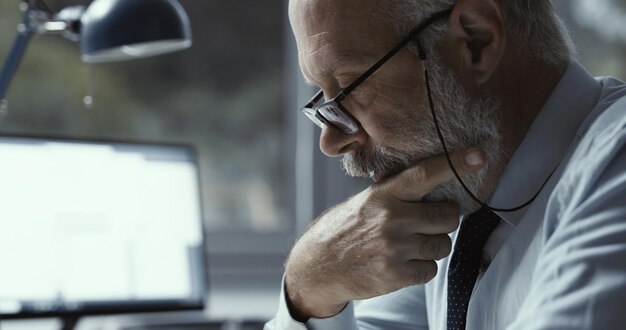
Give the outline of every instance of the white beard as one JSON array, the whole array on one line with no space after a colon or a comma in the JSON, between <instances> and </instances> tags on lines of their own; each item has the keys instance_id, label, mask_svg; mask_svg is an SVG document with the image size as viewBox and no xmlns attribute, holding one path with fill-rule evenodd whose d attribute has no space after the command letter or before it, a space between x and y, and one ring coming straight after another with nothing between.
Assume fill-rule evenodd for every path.
<instances>
[{"instance_id":1,"label":"white beard","mask_svg":"<svg viewBox=\"0 0 626 330\"><path fill-rule=\"evenodd\" d=\"M461 178L466 185L475 195L483 184L488 168L500 162L501 139L497 123L496 112L500 105L494 97L487 95L472 98L466 93L453 72L449 69L437 58L433 56L429 62L429 76L434 105L439 125L449 151L467 147L481 147L488 156L488 163L480 170ZM420 113L415 120L416 125L408 125L402 122L392 129L400 134L396 137L407 142L406 147L401 149L382 146L376 146L371 150L361 150L344 155L342 164L347 174L353 176L369 176L373 173L391 175L398 173L422 159L445 153L436 132L431 114ZM463 215L475 211L479 206L463 188L456 179L439 186L423 199L427 201L450 201L458 204Z\"/></svg>"}]
</instances>

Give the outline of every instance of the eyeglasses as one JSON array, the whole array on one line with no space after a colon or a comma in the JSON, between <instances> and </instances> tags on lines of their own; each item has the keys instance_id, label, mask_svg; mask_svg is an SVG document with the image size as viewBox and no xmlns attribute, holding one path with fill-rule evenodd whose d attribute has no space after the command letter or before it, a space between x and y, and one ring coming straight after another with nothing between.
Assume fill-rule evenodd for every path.
<instances>
[{"instance_id":1,"label":"eyeglasses","mask_svg":"<svg viewBox=\"0 0 626 330\"><path fill-rule=\"evenodd\" d=\"M431 16L424 22L413 29L409 33L403 40L347 87L343 89L332 99L323 103L318 104L323 96L323 90L318 91L313 98L300 110L318 126L322 128L329 124L347 134L355 134L360 130L360 126L355 118L347 111L342 102L345 98L383 65L411 41L417 41L417 36L427 27L437 21L450 15L453 9L449 9L436 13ZM419 58L423 61L427 58L423 49L418 43Z\"/></svg>"}]
</instances>

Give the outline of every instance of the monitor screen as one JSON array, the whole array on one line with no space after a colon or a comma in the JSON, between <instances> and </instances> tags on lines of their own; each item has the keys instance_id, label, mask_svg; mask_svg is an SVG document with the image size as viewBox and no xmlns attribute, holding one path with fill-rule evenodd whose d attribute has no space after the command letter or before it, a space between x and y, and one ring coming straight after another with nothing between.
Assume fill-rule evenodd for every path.
<instances>
[{"instance_id":1,"label":"monitor screen","mask_svg":"<svg viewBox=\"0 0 626 330\"><path fill-rule=\"evenodd\" d=\"M88 314L121 312L193 309L204 307L205 277L201 206L197 163L193 148L186 146L1 136L0 144L0 317L6 319L41 315Z\"/></svg>"}]
</instances>

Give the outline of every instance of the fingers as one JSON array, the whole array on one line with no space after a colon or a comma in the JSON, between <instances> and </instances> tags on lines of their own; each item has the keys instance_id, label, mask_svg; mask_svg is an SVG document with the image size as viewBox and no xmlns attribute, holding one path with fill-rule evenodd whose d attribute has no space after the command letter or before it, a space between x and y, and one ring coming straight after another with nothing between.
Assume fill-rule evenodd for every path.
<instances>
[{"instance_id":1,"label":"fingers","mask_svg":"<svg viewBox=\"0 0 626 330\"><path fill-rule=\"evenodd\" d=\"M412 236L405 249L404 250L405 253L403 257L404 260L439 260L444 258L450 254L452 249L452 242L450 237L444 234L436 235L421 235L417 234Z\"/></svg>"},{"instance_id":2,"label":"fingers","mask_svg":"<svg viewBox=\"0 0 626 330\"><path fill-rule=\"evenodd\" d=\"M392 257L388 265L392 265L383 272L389 276L385 278L385 283L391 284L393 291L404 287L419 284L423 284L434 278L437 273L437 264L435 260L441 259L449 254L451 249L451 239L446 235L426 236L428 235L416 235L411 243L401 250L408 252L403 256Z\"/></svg>"},{"instance_id":3,"label":"fingers","mask_svg":"<svg viewBox=\"0 0 626 330\"><path fill-rule=\"evenodd\" d=\"M396 198L403 201L419 201L436 187L444 183L455 179L455 175L449 165L445 154L441 154L421 161L417 164L407 169L395 176L381 182L381 188L387 191ZM468 149L462 149L453 151L449 153L450 159L458 174L462 177L481 168L485 162L486 156L482 150L477 148L472 148Z\"/></svg>"},{"instance_id":4,"label":"fingers","mask_svg":"<svg viewBox=\"0 0 626 330\"><path fill-rule=\"evenodd\" d=\"M436 261L410 260L405 264L406 266L405 276L406 280L406 286L413 285L424 284L428 282L433 279L436 275L438 271L438 267Z\"/></svg>"},{"instance_id":5,"label":"fingers","mask_svg":"<svg viewBox=\"0 0 626 330\"><path fill-rule=\"evenodd\" d=\"M391 292L410 286L427 283L435 277L438 271L438 267L436 262L431 260L409 260L398 265L384 272L385 276L380 279L381 283L380 285L386 287L385 291Z\"/></svg>"},{"instance_id":6,"label":"fingers","mask_svg":"<svg viewBox=\"0 0 626 330\"><path fill-rule=\"evenodd\" d=\"M458 228L460 220L460 211L457 205L452 203L444 202L415 203L397 202L403 205L394 208L392 212L393 224L390 224L390 230L395 230L400 234L423 234L430 235L451 233Z\"/></svg>"}]
</instances>

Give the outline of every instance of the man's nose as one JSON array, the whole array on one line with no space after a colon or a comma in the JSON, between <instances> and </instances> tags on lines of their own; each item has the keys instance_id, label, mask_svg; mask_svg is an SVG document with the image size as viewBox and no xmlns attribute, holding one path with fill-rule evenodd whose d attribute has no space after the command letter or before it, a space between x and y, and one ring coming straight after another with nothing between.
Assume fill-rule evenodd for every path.
<instances>
[{"instance_id":1,"label":"man's nose","mask_svg":"<svg viewBox=\"0 0 626 330\"><path fill-rule=\"evenodd\" d=\"M349 152L358 150L364 146L367 140L367 134L362 127L356 134L346 134L336 128L329 125L323 129L320 138L320 149L326 156L333 157L340 156Z\"/></svg>"}]
</instances>

